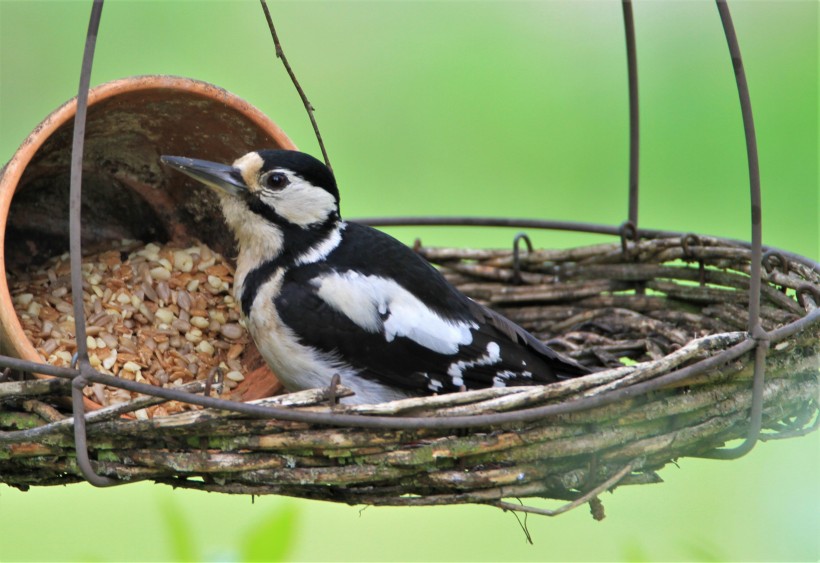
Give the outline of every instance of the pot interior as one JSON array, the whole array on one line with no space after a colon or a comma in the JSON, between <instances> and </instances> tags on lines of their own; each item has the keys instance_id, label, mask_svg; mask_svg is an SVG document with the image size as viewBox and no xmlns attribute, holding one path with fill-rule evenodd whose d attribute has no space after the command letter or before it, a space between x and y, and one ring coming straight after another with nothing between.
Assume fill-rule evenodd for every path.
<instances>
[{"instance_id":1,"label":"pot interior","mask_svg":"<svg viewBox=\"0 0 820 563\"><path fill-rule=\"evenodd\" d=\"M275 138L237 108L197 92L170 88L152 88L118 93L89 106L83 164L82 232L85 252L98 251L111 241L127 238L145 241L186 243L194 236L228 257L234 253L232 236L225 226L214 194L196 182L161 165L158 158L163 154L180 155L229 163L248 151L260 148L293 148L287 137ZM17 185L8 218L5 250L8 270L13 270L68 251L68 223L69 179L73 119L68 119L49 136L27 165Z\"/></svg>"},{"instance_id":2,"label":"pot interior","mask_svg":"<svg viewBox=\"0 0 820 563\"><path fill-rule=\"evenodd\" d=\"M82 239L84 256L116 248L122 239L185 246L199 240L232 261L236 253L232 234L224 223L216 195L201 184L159 163L163 153L229 163L251 150L263 148L295 148L284 133L251 105L214 86L193 80L171 77L138 77L104 85L90 92L84 145L82 196ZM69 196L71 151L75 105L73 101L55 111L32 134L20 150L18 156L30 142L40 144L17 179L6 222L4 251L8 288L25 272L53 257L69 252ZM19 326L6 327L13 355L39 361L39 357ZM263 362L251 343L242 359L249 372L263 367Z\"/></svg>"}]
</instances>

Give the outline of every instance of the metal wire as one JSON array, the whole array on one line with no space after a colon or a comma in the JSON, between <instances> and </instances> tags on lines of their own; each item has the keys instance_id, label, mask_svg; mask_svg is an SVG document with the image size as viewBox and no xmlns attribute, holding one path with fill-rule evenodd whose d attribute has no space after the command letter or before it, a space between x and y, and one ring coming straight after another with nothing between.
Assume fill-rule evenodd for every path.
<instances>
[{"instance_id":1,"label":"metal wire","mask_svg":"<svg viewBox=\"0 0 820 563\"><path fill-rule=\"evenodd\" d=\"M736 457L750 450L756 442L760 429L764 361L769 344L780 341L820 321L820 309L815 309L802 318L767 334L760 328L759 311L761 284L762 244L760 214L760 191L754 130L747 87L737 40L725 0L716 0L728 41L741 99L749 158L752 208L752 277L750 291L750 338L704 360L647 381L592 397L509 412L478 415L429 418L372 416L367 415L307 412L235 402L129 381L97 372L88 364L82 303L81 252L79 238L80 216L79 212L83 134L92 57L103 1L94 0L82 70L72 157L71 220L72 294L81 298L74 299L79 369L63 368L0 355L0 365L22 371L35 372L73 380L72 391L78 464L86 479L100 487L120 482L95 475L88 458L82 402L82 388L89 383L98 383L148 395L260 417L324 425L382 429L443 429L472 428L521 423L598 407L647 393L667 385L683 381L695 374L721 366L755 349L755 373L751 423L746 443L733 450L717 450L710 457ZM461 225L529 228L563 230L620 236L625 231L623 227L587 223L543 220L465 217L407 217L364 219L367 224L386 226ZM635 191L632 190L632 166L630 176L630 219L632 219L632 196L637 221L637 133L630 159L635 158ZM633 221L634 239L685 235L670 231L636 229ZM820 273L820 263L786 251L770 249L806 265ZM631 2L623 0L627 40L635 38L631 26ZM634 119L630 110L631 131L637 131L637 89L630 88L630 106L636 109ZM13 442L21 439L18 432L0 433L0 442ZM731 241L748 247L747 241Z\"/></svg>"},{"instance_id":2,"label":"metal wire","mask_svg":"<svg viewBox=\"0 0 820 563\"><path fill-rule=\"evenodd\" d=\"M622 5L626 43L629 98L629 188L628 221L634 225L637 230L638 224L639 198L639 104L637 66L637 57L632 4L632 0L622 0Z\"/></svg>"},{"instance_id":3,"label":"metal wire","mask_svg":"<svg viewBox=\"0 0 820 563\"><path fill-rule=\"evenodd\" d=\"M411 217L368 217L351 219L356 222L371 226L386 227L449 226L516 228L555 230L621 236L624 225L616 226L593 223L523 218L506 218L459 216L415 216ZM820 262L784 249L764 245L761 250L776 252L795 262L802 264L820 274ZM691 233L668 230L640 228L637 232L635 239L684 237ZM748 241L702 234L736 245L751 249L753 245Z\"/></svg>"},{"instance_id":4,"label":"metal wire","mask_svg":"<svg viewBox=\"0 0 820 563\"><path fill-rule=\"evenodd\" d=\"M758 153L751 101L739 44L728 5L726 0L715 0L726 38L732 62L740 103L745 136L750 184L752 253L750 275L748 330L756 344L752 402L749 427L745 441L735 448L727 449L718 449L703 456L718 459L735 459L747 454L757 443L762 425L763 395L765 372L765 360L769 347L770 337L762 327L760 319L761 281L761 270L763 262L762 239L762 210Z\"/></svg>"},{"instance_id":5,"label":"metal wire","mask_svg":"<svg viewBox=\"0 0 820 563\"><path fill-rule=\"evenodd\" d=\"M71 292L73 299L73 306L77 351L80 361L88 361L85 316L83 305L82 288L81 213L82 162L83 158L88 95L90 87L90 78L99 24L104 0L94 0L92 7L82 63L77 100L77 109L75 114L70 165L69 230L71 278Z\"/></svg>"},{"instance_id":6,"label":"metal wire","mask_svg":"<svg viewBox=\"0 0 820 563\"><path fill-rule=\"evenodd\" d=\"M91 71L103 5L103 0L94 0L91 11L82 64L74 125L71 159L70 181L69 219L71 278L71 291L74 311L77 352L76 356L80 374L86 369L91 369L87 351L81 263L82 259L81 240L81 225L82 162L83 158L86 120ZM81 375L72 380L72 407L74 419L74 434L77 465L85 478L94 486L102 487L120 484L121 481L97 475L91 465L88 452L82 389L88 384Z\"/></svg>"},{"instance_id":7,"label":"metal wire","mask_svg":"<svg viewBox=\"0 0 820 563\"><path fill-rule=\"evenodd\" d=\"M710 369L715 369L755 349L756 341L750 338L699 362L646 381L599 395L568 402L501 413L430 418L412 417L388 417L357 414L324 413L308 412L276 407L268 407L213 398L182 391L129 381L90 370L86 377L87 381L124 389L128 391L194 404L204 407L231 411L260 418L270 418L311 424L363 428L408 429L451 429L485 427L514 423L523 423L554 415L572 413L603 406L623 399L640 396L663 387L684 381L694 375ZM820 307L798 321L782 327L770 333L772 343L782 340L820 321ZM45 372L43 364L20 359L0 356L0 363L19 371ZM28 438L24 431L0 433L0 443L24 441ZM75 378L81 375L78 371L61 368L48 371L57 377Z\"/></svg>"},{"instance_id":8,"label":"metal wire","mask_svg":"<svg viewBox=\"0 0 820 563\"><path fill-rule=\"evenodd\" d=\"M377 416L354 414L307 412L278 407L270 407L213 398L118 378L90 370L86 373L79 374L89 382L113 386L133 392L147 394L210 408L228 410L256 417L323 425L378 429L453 429L486 428L499 425L522 423L603 406L652 391L684 380L697 373L723 365L754 349L755 342L749 339L698 362L644 382L603 393L566 402L545 405L513 411L487 414L432 417L394 416ZM0 442L10 442L15 441L13 432L0 434ZM32 370L39 364L25 362ZM16 365L24 365L19 359Z\"/></svg>"},{"instance_id":9,"label":"metal wire","mask_svg":"<svg viewBox=\"0 0 820 563\"><path fill-rule=\"evenodd\" d=\"M395 226L481 226L545 229L592 233L619 236L619 227L593 223L520 218L472 217L444 217L416 216L414 217L389 217L357 218L356 222L374 226L388 227Z\"/></svg>"},{"instance_id":10,"label":"metal wire","mask_svg":"<svg viewBox=\"0 0 820 563\"><path fill-rule=\"evenodd\" d=\"M520 252L520 243L523 239L527 247L528 255L533 252L533 245L527 233L521 232L514 237L513 244L513 270L512 283L519 284L523 282L521 273Z\"/></svg>"}]
</instances>

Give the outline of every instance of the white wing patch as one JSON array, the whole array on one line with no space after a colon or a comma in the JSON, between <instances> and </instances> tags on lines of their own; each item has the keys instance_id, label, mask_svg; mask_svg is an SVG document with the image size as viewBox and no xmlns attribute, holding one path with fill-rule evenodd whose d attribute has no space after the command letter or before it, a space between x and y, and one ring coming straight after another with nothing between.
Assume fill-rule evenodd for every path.
<instances>
[{"instance_id":1,"label":"white wing patch","mask_svg":"<svg viewBox=\"0 0 820 563\"><path fill-rule=\"evenodd\" d=\"M529 371L516 372L508 370L503 370L505 371L498 372L493 379L493 387L506 387L508 379L517 378L532 378L532 373Z\"/></svg>"},{"instance_id":2,"label":"white wing patch","mask_svg":"<svg viewBox=\"0 0 820 563\"><path fill-rule=\"evenodd\" d=\"M304 227L324 221L332 213L337 211L338 205L335 197L322 188L314 186L310 182L284 169L279 170L288 176L291 182L287 187L278 192L262 191L261 198L281 216L291 223Z\"/></svg>"},{"instance_id":3,"label":"white wing patch","mask_svg":"<svg viewBox=\"0 0 820 563\"><path fill-rule=\"evenodd\" d=\"M456 354L460 346L470 344L472 340L471 329L478 328L476 323L444 319L412 294L393 281L379 276L363 275L353 271L323 276L315 281L318 296L336 310L344 314L358 326L371 333L382 333L388 343L399 337L408 338L429 349L442 354Z\"/></svg>"},{"instance_id":4,"label":"white wing patch","mask_svg":"<svg viewBox=\"0 0 820 563\"><path fill-rule=\"evenodd\" d=\"M452 363L449 367L447 373L452 379L453 386L459 387L464 384L463 379L464 371L473 367L491 365L501 362L499 345L495 342L489 342L486 347L487 353L475 360L463 360Z\"/></svg>"},{"instance_id":5,"label":"white wing patch","mask_svg":"<svg viewBox=\"0 0 820 563\"><path fill-rule=\"evenodd\" d=\"M254 341L266 362L289 391L323 387L327 386L334 374L339 374L344 385L354 390L355 396L342 401L351 404L378 403L406 398L408 393L400 389L395 389L358 376L359 370L350 366L332 352L324 352L315 348L301 344L292 330L283 323L273 303L281 288L284 271L280 269L273 277L262 285L249 317L246 321Z\"/></svg>"}]
</instances>

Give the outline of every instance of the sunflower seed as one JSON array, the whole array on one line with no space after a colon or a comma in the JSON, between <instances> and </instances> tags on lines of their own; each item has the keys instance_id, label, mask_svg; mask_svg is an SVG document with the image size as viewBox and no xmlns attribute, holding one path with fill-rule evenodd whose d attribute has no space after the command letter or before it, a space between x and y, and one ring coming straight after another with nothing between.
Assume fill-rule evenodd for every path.
<instances>
[{"instance_id":1,"label":"sunflower seed","mask_svg":"<svg viewBox=\"0 0 820 563\"><path fill-rule=\"evenodd\" d=\"M221 326L220 333L226 338L233 340L237 340L243 336L243 329L237 324L228 323Z\"/></svg>"}]
</instances>

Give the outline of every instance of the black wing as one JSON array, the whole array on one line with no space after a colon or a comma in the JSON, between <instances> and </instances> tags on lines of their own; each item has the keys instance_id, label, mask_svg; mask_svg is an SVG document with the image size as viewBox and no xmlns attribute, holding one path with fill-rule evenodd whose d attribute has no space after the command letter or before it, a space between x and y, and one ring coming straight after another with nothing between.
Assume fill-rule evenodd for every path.
<instances>
[{"instance_id":1,"label":"black wing","mask_svg":"<svg viewBox=\"0 0 820 563\"><path fill-rule=\"evenodd\" d=\"M444 392L485 387L553 382L563 377L589 373L582 365L553 351L525 330L502 316L474 302L459 292L432 266L400 242L379 231L349 223L340 246L321 263L294 268L285 275L281 292L275 303L282 320L299 334L303 344L336 354L345 362L361 371L361 375L383 383L421 393ZM445 352L424 338L390 335L388 329L391 315L407 315L406 311L393 310L387 305L372 316L374 323L365 328L319 294L315 280L352 271L394 281L442 319L469 330L469 337L457 347ZM351 302L357 301L357 292L378 292L374 287L360 288L349 282ZM380 296L367 295L378 302ZM420 327L434 332L435 327ZM415 317L405 323L416 322Z\"/></svg>"}]
</instances>

